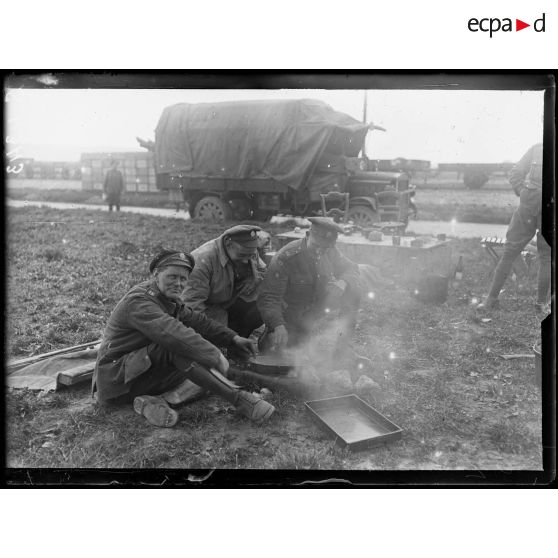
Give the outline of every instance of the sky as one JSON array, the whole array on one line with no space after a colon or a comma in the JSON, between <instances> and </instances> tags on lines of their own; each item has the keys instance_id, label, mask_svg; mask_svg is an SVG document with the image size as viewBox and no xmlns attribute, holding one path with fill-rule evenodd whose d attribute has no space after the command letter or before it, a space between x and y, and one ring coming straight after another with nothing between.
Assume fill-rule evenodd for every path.
<instances>
[{"instance_id":1,"label":"sky","mask_svg":"<svg viewBox=\"0 0 558 558\"><path fill-rule=\"evenodd\" d=\"M518 160L531 145L542 140L543 93L539 91L504 91L370 90L366 92L359 90L248 90L70 89L8 89L6 102L7 134L10 138L10 146L18 146L22 157L31 157L37 160L78 161L82 152L141 150L134 138L154 139L154 130L164 107L179 102L204 102L288 98L313 98L325 101L335 109L362 120L365 93L367 97L367 120L386 128L385 132L375 131L368 135L366 145L367 156L372 159L391 159L399 157L429 160L432 164L460 162L493 163Z\"/></svg>"}]
</instances>

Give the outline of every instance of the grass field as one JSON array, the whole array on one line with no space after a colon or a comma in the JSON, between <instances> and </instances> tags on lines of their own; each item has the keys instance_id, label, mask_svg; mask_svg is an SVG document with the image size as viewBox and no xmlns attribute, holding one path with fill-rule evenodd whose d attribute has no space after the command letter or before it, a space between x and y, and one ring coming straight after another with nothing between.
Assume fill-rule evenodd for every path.
<instances>
[{"instance_id":1,"label":"grass field","mask_svg":"<svg viewBox=\"0 0 558 558\"><path fill-rule=\"evenodd\" d=\"M485 189L477 190L455 189L439 189L418 187L415 198L418 209L418 220L439 220L448 221L454 218L461 222L508 224L514 211L518 205L519 199L511 189Z\"/></svg>"},{"instance_id":2,"label":"grass field","mask_svg":"<svg viewBox=\"0 0 558 558\"><path fill-rule=\"evenodd\" d=\"M102 198L102 193L98 191L75 189L52 188L44 189L37 187L13 187L13 181L8 184L8 198L16 200L41 201L91 204L98 205L106 205ZM145 207L151 207L174 208L174 204L169 201L167 192L129 192L122 195L123 205Z\"/></svg>"},{"instance_id":3,"label":"grass field","mask_svg":"<svg viewBox=\"0 0 558 558\"><path fill-rule=\"evenodd\" d=\"M352 453L339 449L306 415L302 399L277 389L269 398L278 411L271 421L260 428L235 415L230 406L213 397L181 408L179 425L172 429L152 428L129 407L99 408L91 402L89 384L43 395L26 390L7 391L7 467L20 467L354 469L541 469L541 398L533 382L534 360L507 361L498 356L505 353L528 353L541 332L533 308L535 286L533 273L524 284L509 282L502 297L503 310L493 315L491 322L482 322L473 309L473 302L485 293L492 268L477 239L452 242L454 260L463 255L464 279L450 287L449 301L439 306L421 304L400 287L378 289L375 298L364 303L356 333L356 348L375 362L371 375L379 386L367 400L378 410L404 429L402 440L368 451ZM94 211L27 208L9 210L7 258L7 357L21 357L98 339L111 310L129 287L145 279L147 262L160 246L190 249L220 233L220 226L131 214L102 215ZM276 224L270 232L282 230Z\"/></svg>"}]
</instances>

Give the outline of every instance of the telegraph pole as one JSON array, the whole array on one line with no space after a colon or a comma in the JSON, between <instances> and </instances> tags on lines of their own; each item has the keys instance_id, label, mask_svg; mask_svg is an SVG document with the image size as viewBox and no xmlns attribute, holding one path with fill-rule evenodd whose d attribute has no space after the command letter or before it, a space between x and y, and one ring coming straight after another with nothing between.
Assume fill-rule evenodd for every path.
<instances>
[{"instance_id":1,"label":"telegraph pole","mask_svg":"<svg viewBox=\"0 0 558 558\"><path fill-rule=\"evenodd\" d=\"M363 102L363 124L367 124L367 90L362 91L364 95ZM366 143L368 135L367 133L364 138L364 140L362 150L362 158L366 160Z\"/></svg>"}]
</instances>

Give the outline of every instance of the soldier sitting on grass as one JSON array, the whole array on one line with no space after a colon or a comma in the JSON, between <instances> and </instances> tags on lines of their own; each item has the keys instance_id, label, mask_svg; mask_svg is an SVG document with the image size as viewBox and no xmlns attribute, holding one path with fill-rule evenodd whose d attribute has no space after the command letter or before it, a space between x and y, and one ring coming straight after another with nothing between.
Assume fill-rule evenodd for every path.
<instances>
[{"instance_id":1,"label":"soldier sitting on grass","mask_svg":"<svg viewBox=\"0 0 558 558\"><path fill-rule=\"evenodd\" d=\"M266 266L260 257L259 251L264 243L270 241L270 235L254 225L237 225L227 230L217 238L207 242L192 252L196 262L195 267L189 277L183 297L185 304L192 309L203 313L208 317L231 328L242 336L247 337L263 324L256 302L259 287L264 275Z\"/></svg>"},{"instance_id":2,"label":"soldier sitting on grass","mask_svg":"<svg viewBox=\"0 0 558 558\"><path fill-rule=\"evenodd\" d=\"M239 413L256 422L267 420L274 411L274 407L259 397L244 391L225 377L230 365L217 346L232 347L249 355L253 354L254 348L250 340L240 336L234 331L184 306L181 297L188 277L194 266L194 257L183 252L164 250L149 264L152 279L132 288L119 302L109 318L98 355L94 373L92 391L99 403L133 403L134 410L155 426L168 427L174 426L178 420L178 413L168 404L179 404L207 391L220 396L234 405Z\"/></svg>"},{"instance_id":3,"label":"soldier sitting on grass","mask_svg":"<svg viewBox=\"0 0 558 558\"><path fill-rule=\"evenodd\" d=\"M335 247L338 235L344 229L328 217L310 217L311 227L305 238L294 240L277 252L270 264L258 294L257 305L266 326L266 331L260 340L261 352L280 350L288 346L304 346L311 336L314 325L334 310L338 311L338 322L340 326L336 333L337 341L332 348L332 359L338 363L371 365L370 360L355 353L350 346L350 340L357 321L357 315L362 295L358 265L342 255Z\"/></svg>"}]
</instances>

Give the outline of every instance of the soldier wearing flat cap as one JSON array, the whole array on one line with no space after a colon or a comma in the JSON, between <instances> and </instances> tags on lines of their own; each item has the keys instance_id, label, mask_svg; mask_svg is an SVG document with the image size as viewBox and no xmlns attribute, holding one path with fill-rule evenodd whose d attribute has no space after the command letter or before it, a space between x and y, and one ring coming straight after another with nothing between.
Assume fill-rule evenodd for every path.
<instances>
[{"instance_id":1,"label":"soldier wearing flat cap","mask_svg":"<svg viewBox=\"0 0 558 558\"><path fill-rule=\"evenodd\" d=\"M232 347L249 355L253 353L253 346L250 340L240 336L234 331L185 306L181 297L189 275L194 267L194 259L190 254L172 250L162 250L150 264L151 279L132 288L119 302L109 318L98 354L92 388L98 402L102 404L133 402L134 409L153 425L169 427L177 423L178 413L169 405L178 404L208 392L219 395L234 405L241 414L257 422L267 419L274 411L273 406L253 394L239 390L238 386L226 379L229 363L217 347Z\"/></svg>"},{"instance_id":2,"label":"soldier wearing flat cap","mask_svg":"<svg viewBox=\"0 0 558 558\"><path fill-rule=\"evenodd\" d=\"M246 338L263 323L256 305L257 292L266 267L258 251L264 243L269 241L270 236L255 225L237 225L225 231L221 236L207 242L192 252L196 260L196 264L189 278L183 295L185 304L194 310L205 313L209 317L226 325Z\"/></svg>"},{"instance_id":3,"label":"soldier wearing flat cap","mask_svg":"<svg viewBox=\"0 0 558 558\"><path fill-rule=\"evenodd\" d=\"M331 310L337 308L340 316L344 318L350 331L354 328L360 299L359 267L340 253L335 246L338 234L344 230L330 218L322 217L310 217L311 227L306 237L292 241L279 250L270 263L258 296L257 304L266 327L266 336L262 348L280 348L300 344L307 338L314 323Z\"/></svg>"}]
</instances>

